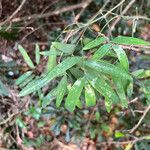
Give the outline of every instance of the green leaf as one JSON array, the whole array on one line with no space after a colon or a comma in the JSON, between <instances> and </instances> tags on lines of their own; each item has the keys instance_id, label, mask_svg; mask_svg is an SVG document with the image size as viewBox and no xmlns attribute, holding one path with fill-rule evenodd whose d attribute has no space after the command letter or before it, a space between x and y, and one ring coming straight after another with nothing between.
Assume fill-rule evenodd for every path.
<instances>
[{"instance_id":1,"label":"green leaf","mask_svg":"<svg viewBox=\"0 0 150 150\"><path fill-rule=\"evenodd\" d=\"M19 77L16 81L16 85L18 85L22 83L24 81L30 76L31 76L32 72L33 71L29 71L25 73Z\"/></svg>"},{"instance_id":2,"label":"green leaf","mask_svg":"<svg viewBox=\"0 0 150 150\"><path fill-rule=\"evenodd\" d=\"M102 46L101 46L94 54L92 58L95 59L100 59L104 57L109 51L111 48L111 44L106 44Z\"/></svg>"},{"instance_id":3,"label":"green leaf","mask_svg":"<svg viewBox=\"0 0 150 150\"><path fill-rule=\"evenodd\" d=\"M96 111L95 116L96 121L100 121L101 117L100 112L98 111Z\"/></svg>"},{"instance_id":4,"label":"green leaf","mask_svg":"<svg viewBox=\"0 0 150 150\"><path fill-rule=\"evenodd\" d=\"M3 84L1 80L0 81L0 95L4 96L8 96L9 94L9 92L5 85Z\"/></svg>"},{"instance_id":5,"label":"green leaf","mask_svg":"<svg viewBox=\"0 0 150 150\"><path fill-rule=\"evenodd\" d=\"M116 91L120 99L122 106L126 108L128 107L128 103L127 100L123 86L123 85L120 78L114 77L113 76L113 80L115 85Z\"/></svg>"},{"instance_id":6,"label":"green leaf","mask_svg":"<svg viewBox=\"0 0 150 150\"><path fill-rule=\"evenodd\" d=\"M26 126L24 122L19 118L16 118L16 124L21 128L26 128Z\"/></svg>"},{"instance_id":7,"label":"green leaf","mask_svg":"<svg viewBox=\"0 0 150 150\"><path fill-rule=\"evenodd\" d=\"M25 61L28 65L30 67L33 69L35 68L34 64L33 63L26 51L21 45L18 45L18 48L23 57Z\"/></svg>"},{"instance_id":8,"label":"green leaf","mask_svg":"<svg viewBox=\"0 0 150 150\"><path fill-rule=\"evenodd\" d=\"M118 97L115 92L112 88L105 80L102 76L98 77L97 74L87 73L86 75L89 82L95 89L109 101L110 101L111 105L112 103L116 104L118 101Z\"/></svg>"},{"instance_id":9,"label":"green leaf","mask_svg":"<svg viewBox=\"0 0 150 150\"><path fill-rule=\"evenodd\" d=\"M47 124L43 121L39 121L41 122L38 122L37 127L40 128L45 126L43 125Z\"/></svg>"},{"instance_id":10,"label":"green leaf","mask_svg":"<svg viewBox=\"0 0 150 150\"><path fill-rule=\"evenodd\" d=\"M117 45L113 45L112 47L113 49L116 53L120 62L120 63L126 71L129 71L129 64L127 56L125 52L121 47Z\"/></svg>"},{"instance_id":11,"label":"green leaf","mask_svg":"<svg viewBox=\"0 0 150 150\"><path fill-rule=\"evenodd\" d=\"M41 118L41 112L42 114L41 108L39 108L31 106L28 111L27 113L33 117L34 118L38 120L39 120L40 116Z\"/></svg>"},{"instance_id":12,"label":"green leaf","mask_svg":"<svg viewBox=\"0 0 150 150\"><path fill-rule=\"evenodd\" d=\"M105 101L104 101L107 112L110 112L112 108L112 101L111 101L106 97L105 96Z\"/></svg>"},{"instance_id":13,"label":"green leaf","mask_svg":"<svg viewBox=\"0 0 150 150\"><path fill-rule=\"evenodd\" d=\"M57 77L64 74L62 73L65 73L66 71L67 70L73 66L78 63L82 60L82 57L77 57L77 56L75 57L69 57L59 64L52 69L51 71L44 75L42 75L40 79L38 79L34 80L30 83L23 89L22 90L19 95L22 96L24 96L36 91L41 88L48 84L48 83L56 77Z\"/></svg>"},{"instance_id":14,"label":"green leaf","mask_svg":"<svg viewBox=\"0 0 150 150\"><path fill-rule=\"evenodd\" d=\"M127 88L127 93L128 97L131 97L133 93L133 80L131 80L128 85Z\"/></svg>"},{"instance_id":15,"label":"green leaf","mask_svg":"<svg viewBox=\"0 0 150 150\"><path fill-rule=\"evenodd\" d=\"M51 103L55 98L56 100L57 88L55 88L51 90L46 96L42 98L42 108L44 108L51 104Z\"/></svg>"},{"instance_id":16,"label":"green leaf","mask_svg":"<svg viewBox=\"0 0 150 150\"><path fill-rule=\"evenodd\" d=\"M150 70L138 69L140 70L137 70L133 72L132 71L132 75L139 79L150 77Z\"/></svg>"},{"instance_id":17,"label":"green leaf","mask_svg":"<svg viewBox=\"0 0 150 150\"><path fill-rule=\"evenodd\" d=\"M36 64L38 65L40 61L40 48L38 44L39 43L36 43L35 48L35 52Z\"/></svg>"},{"instance_id":18,"label":"green leaf","mask_svg":"<svg viewBox=\"0 0 150 150\"><path fill-rule=\"evenodd\" d=\"M132 80L132 77L124 70L119 67L116 66L109 63L105 61L99 61L91 60L87 60L86 62L85 60L85 65L99 72L107 74L113 76L120 77L118 78L123 78L127 80Z\"/></svg>"},{"instance_id":19,"label":"green leaf","mask_svg":"<svg viewBox=\"0 0 150 150\"><path fill-rule=\"evenodd\" d=\"M80 69L80 68L75 67L77 68L73 67L69 70L73 76L77 79L82 77L84 74Z\"/></svg>"},{"instance_id":20,"label":"green leaf","mask_svg":"<svg viewBox=\"0 0 150 150\"><path fill-rule=\"evenodd\" d=\"M48 58L47 68L47 72L51 71L57 64L56 59L56 54L54 55L50 55ZM49 50L55 52L57 51L54 49Z\"/></svg>"},{"instance_id":21,"label":"green leaf","mask_svg":"<svg viewBox=\"0 0 150 150\"><path fill-rule=\"evenodd\" d=\"M149 106L150 104L150 86L146 86L144 85L142 89L147 99L147 102Z\"/></svg>"},{"instance_id":22,"label":"green leaf","mask_svg":"<svg viewBox=\"0 0 150 150\"><path fill-rule=\"evenodd\" d=\"M81 103L80 99L78 99L76 105L78 108L82 109L82 101Z\"/></svg>"},{"instance_id":23,"label":"green leaf","mask_svg":"<svg viewBox=\"0 0 150 150\"><path fill-rule=\"evenodd\" d=\"M52 42L52 47L53 47L57 50L59 50L63 52L63 53L72 54L74 52L76 45L72 44L67 44L59 42Z\"/></svg>"},{"instance_id":24,"label":"green leaf","mask_svg":"<svg viewBox=\"0 0 150 150\"><path fill-rule=\"evenodd\" d=\"M117 131L116 133L115 131L115 138L121 138L125 136L126 135L122 133Z\"/></svg>"},{"instance_id":25,"label":"green leaf","mask_svg":"<svg viewBox=\"0 0 150 150\"><path fill-rule=\"evenodd\" d=\"M66 99L65 104L66 109L67 109L71 112L73 112L75 108L75 106L76 106L78 101L84 85L85 83L85 78L84 77L77 80L76 81L71 88Z\"/></svg>"},{"instance_id":26,"label":"green leaf","mask_svg":"<svg viewBox=\"0 0 150 150\"><path fill-rule=\"evenodd\" d=\"M94 40L93 40L83 47L83 50L87 50L92 49L100 45L107 40L106 39L106 38L103 37L99 37L97 38Z\"/></svg>"},{"instance_id":27,"label":"green leaf","mask_svg":"<svg viewBox=\"0 0 150 150\"><path fill-rule=\"evenodd\" d=\"M81 39L81 42L84 44L82 45L86 45L93 40L93 39L85 37Z\"/></svg>"},{"instance_id":28,"label":"green leaf","mask_svg":"<svg viewBox=\"0 0 150 150\"><path fill-rule=\"evenodd\" d=\"M85 87L85 98L86 106L91 107L89 106L94 106L96 103L96 98L95 93L93 89L90 85L91 84L86 84Z\"/></svg>"},{"instance_id":29,"label":"green leaf","mask_svg":"<svg viewBox=\"0 0 150 150\"><path fill-rule=\"evenodd\" d=\"M67 89L67 79L66 74L61 80L58 85L57 88L57 96L56 94L57 97L56 102L56 106L59 107L60 107L62 101L64 96Z\"/></svg>"},{"instance_id":30,"label":"green leaf","mask_svg":"<svg viewBox=\"0 0 150 150\"><path fill-rule=\"evenodd\" d=\"M19 85L20 88L22 88L30 82L32 81L35 76L36 75L29 75L31 76L27 76L29 77L25 79L27 80L25 80L20 84Z\"/></svg>"},{"instance_id":31,"label":"green leaf","mask_svg":"<svg viewBox=\"0 0 150 150\"><path fill-rule=\"evenodd\" d=\"M110 42L112 42L118 44L128 45L132 46L133 45L137 46L135 45L139 46L137 45L145 46L149 46L150 44L150 42L145 41L141 39L132 37L124 36L119 36L115 38Z\"/></svg>"},{"instance_id":32,"label":"green leaf","mask_svg":"<svg viewBox=\"0 0 150 150\"><path fill-rule=\"evenodd\" d=\"M61 55L62 52L58 51L48 50L50 51L44 51L40 52L41 55L45 56L58 55L56 56Z\"/></svg>"}]
</instances>

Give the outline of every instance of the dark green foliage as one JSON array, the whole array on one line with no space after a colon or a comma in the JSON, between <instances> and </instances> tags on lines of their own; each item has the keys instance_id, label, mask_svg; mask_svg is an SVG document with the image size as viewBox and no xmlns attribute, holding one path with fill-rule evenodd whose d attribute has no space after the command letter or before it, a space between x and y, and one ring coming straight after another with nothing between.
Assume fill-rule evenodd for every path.
<instances>
[{"instance_id":1,"label":"dark green foliage","mask_svg":"<svg viewBox=\"0 0 150 150\"><path fill-rule=\"evenodd\" d=\"M132 95L133 78L142 78L150 76L149 70L142 70L136 71L131 74L129 71L129 64L127 56L125 52L120 45L122 44L129 45L145 45L149 45L150 43L136 38L120 36L113 39L109 42L109 40L103 37L99 37L88 42L81 49L82 53L76 53L81 45L78 43L77 45L71 44L66 44L58 42L52 42L52 44L49 52L55 52L48 54L49 59L47 68L47 72L42 74L41 76L34 79L34 77L31 72L26 73L19 78L16 82L20 87L24 87L20 93L20 96L24 96L37 91L50 83L50 81L55 80L57 81L56 77L61 77L55 93L53 99L56 99L56 106L59 107L64 100L65 102L65 108L72 112L74 111L76 106L82 109L82 105L91 106L95 106L97 97L96 99L95 91L105 98L105 104L107 111L110 111L113 105L119 103L124 107L128 107L127 97ZM24 49L19 45L19 49L28 65L33 69L35 67L33 63L28 55ZM40 51L38 45L36 45L36 63L38 64L40 60ZM56 64L56 57L58 52L62 52L61 57L64 59L58 64ZM149 87L145 87L142 83L143 91L149 100ZM85 58L87 51L85 50L94 50L94 54L91 54L91 58ZM48 99L42 100L46 105L49 104ZM66 53L69 55L62 55ZM29 82L26 81L31 78ZM54 87L51 87L52 90ZM111 55L108 54L111 53Z\"/></svg>"}]
</instances>

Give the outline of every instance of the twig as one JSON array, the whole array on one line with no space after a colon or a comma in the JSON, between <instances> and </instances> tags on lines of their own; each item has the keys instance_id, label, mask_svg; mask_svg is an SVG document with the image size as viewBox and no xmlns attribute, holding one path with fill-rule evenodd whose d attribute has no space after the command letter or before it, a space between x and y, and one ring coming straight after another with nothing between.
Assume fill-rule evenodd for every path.
<instances>
[{"instance_id":1,"label":"twig","mask_svg":"<svg viewBox=\"0 0 150 150\"><path fill-rule=\"evenodd\" d=\"M99 144L96 145L99 146L100 146L104 144L110 144L123 145L131 143L134 144L137 142L144 140L149 138L150 135L146 135L148 136L142 136L144 137L137 138L133 140L123 141L119 142L121 141L110 141L102 142Z\"/></svg>"},{"instance_id":2,"label":"twig","mask_svg":"<svg viewBox=\"0 0 150 150\"><path fill-rule=\"evenodd\" d=\"M129 104L134 103L138 101L138 97L134 98L133 100L129 101L128 105Z\"/></svg>"},{"instance_id":3,"label":"twig","mask_svg":"<svg viewBox=\"0 0 150 150\"><path fill-rule=\"evenodd\" d=\"M15 116L20 113L18 112L11 114L8 118L3 121L0 122L0 125L6 124L8 122Z\"/></svg>"},{"instance_id":4,"label":"twig","mask_svg":"<svg viewBox=\"0 0 150 150\"><path fill-rule=\"evenodd\" d=\"M77 22L81 16L84 12L85 10L89 5L92 1L93 0L87 0L87 2L86 0L83 8L82 8L80 12L76 15L73 21L73 23L77 23ZM77 32L72 31L68 33L67 34L64 40L67 44L67 42L71 36L75 33Z\"/></svg>"},{"instance_id":5,"label":"twig","mask_svg":"<svg viewBox=\"0 0 150 150\"><path fill-rule=\"evenodd\" d=\"M27 0L22 0L21 4L19 6L16 10L17 11L14 11L12 15L5 20L4 22L0 23L0 26L4 25L6 23L12 19L21 9L25 3L26 1Z\"/></svg>"},{"instance_id":6,"label":"twig","mask_svg":"<svg viewBox=\"0 0 150 150\"><path fill-rule=\"evenodd\" d=\"M110 1L111 0L107 0L102 7L103 8L100 8L98 12L89 20L92 21L100 14L101 14L104 9Z\"/></svg>"},{"instance_id":7,"label":"twig","mask_svg":"<svg viewBox=\"0 0 150 150\"><path fill-rule=\"evenodd\" d=\"M123 0L110 10L107 13L102 16L98 18L96 20L94 16L94 19L93 18L90 20L88 25L90 25L100 20L100 19L107 17L107 15L109 15L113 11L125 2L125 0ZM98 13L96 16L100 13L101 13L101 10L100 9ZM95 19L95 20L94 19Z\"/></svg>"},{"instance_id":8,"label":"twig","mask_svg":"<svg viewBox=\"0 0 150 150\"><path fill-rule=\"evenodd\" d=\"M140 53L144 52L143 51L143 50L138 49L141 48L142 48L142 46L138 46L134 47L133 46L119 45L120 46L124 49L126 49L130 50ZM150 49L150 47L146 47L144 45L143 48L148 49ZM138 47L139 48L135 48L137 47Z\"/></svg>"},{"instance_id":9,"label":"twig","mask_svg":"<svg viewBox=\"0 0 150 150\"><path fill-rule=\"evenodd\" d=\"M70 11L81 8L84 8L86 4L86 2L81 2L81 3L73 5L72 5L65 7L62 8L51 12L45 13L41 15L42 14L34 14L30 16L26 16L22 18L16 18L13 20L11 21L15 22L19 22L20 21L29 19L29 20L37 18L35 19L38 19L48 17L61 14L65 12Z\"/></svg>"},{"instance_id":10,"label":"twig","mask_svg":"<svg viewBox=\"0 0 150 150\"><path fill-rule=\"evenodd\" d=\"M110 30L110 32L113 31L113 30L118 22L120 21L122 15L124 15L126 13L136 0L131 0L129 4L127 5L123 11L122 10L121 16L117 16L119 17L112 23Z\"/></svg>"},{"instance_id":11,"label":"twig","mask_svg":"<svg viewBox=\"0 0 150 150\"><path fill-rule=\"evenodd\" d=\"M144 111L144 112L138 123L130 130L130 133L133 133L139 126L143 120L150 109L150 104Z\"/></svg>"}]
</instances>

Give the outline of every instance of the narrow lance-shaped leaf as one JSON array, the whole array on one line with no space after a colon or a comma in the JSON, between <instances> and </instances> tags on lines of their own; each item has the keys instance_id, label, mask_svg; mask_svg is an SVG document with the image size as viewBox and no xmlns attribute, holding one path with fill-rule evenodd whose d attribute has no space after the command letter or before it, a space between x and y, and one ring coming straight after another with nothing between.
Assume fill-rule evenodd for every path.
<instances>
[{"instance_id":1,"label":"narrow lance-shaped leaf","mask_svg":"<svg viewBox=\"0 0 150 150\"><path fill-rule=\"evenodd\" d=\"M120 99L122 106L126 108L128 107L128 103L125 93L123 86L121 82L121 79L119 78L113 77L113 80L115 85L116 91Z\"/></svg>"},{"instance_id":2,"label":"narrow lance-shaped leaf","mask_svg":"<svg viewBox=\"0 0 150 150\"><path fill-rule=\"evenodd\" d=\"M71 88L66 99L65 103L65 107L71 112L73 112L75 108L75 106L76 106L78 101L84 85L85 83L85 78L83 78L85 77L81 78L77 80L76 81Z\"/></svg>"},{"instance_id":3,"label":"narrow lance-shaped leaf","mask_svg":"<svg viewBox=\"0 0 150 150\"><path fill-rule=\"evenodd\" d=\"M111 44L106 44L102 46L94 53L93 58L94 59L100 59L104 57L110 50L111 46Z\"/></svg>"},{"instance_id":4,"label":"narrow lance-shaped leaf","mask_svg":"<svg viewBox=\"0 0 150 150\"><path fill-rule=\"evenodd\" d=\"M127 86L127 93L128 97L131 97L133 93L133 79L132 79Z\"/></svg>"},{"instance_id":5,"label":"narrow lance-shaped leaf","mask_svg":"<svg viewBox=\"0 0 150 150\"><path fill-rule=\"evenodd\" d=\"M134 45L137 46L135 45L139 46L137 45L145 46L149 46L150 44L150 42L145 41L141 39L132 37L124 36L119 36L115 38L114 38L111 42L118 44L128 45L132 46L130 45Z\"/></svg>"},{"instance_id":6,"label":"narrow lance-shaped leaf","mask_svg":"<svg viewBox=\"0 0 150 150\"><path fill-rule=\"evenodd\" d=\"M92 60L89 60L85 61L85 66L87 66L99 72L104 73L110 75L116 76L117 77L121 77L127 80L132 80L132 77L124 70L120 68L105 61L98 61Z\"/></svg>"},{"instance_id":7,"label":"narrow lance-shaped leaf","mask_svg":"<svg viewBox=\"0 0 150 150\"><path fill-rule=\"evenodd\" d=\"M39 43L36 43L35 48L35 52L36 64L38 65L40 61L40 48L38 44Z\"/></svg>"},{"instance_id":8,"label":"narrow lance-shaped leaf","mask_svg":"<svg viewBox=\"0 0 150 150\"><path fill-rule=\"evenodd\" d=\"M62 74L66 72L66 70L67 70L73 66L78 63L82 60L82 57L81 57L75 56L77 57L70 57L66 59L62 62L56 66L49 72L43 76L40 77L42 78L34 80L30 83L23 89L22 90L19 95L22 96L24 96L36 91L41 88L43 87L56 77L61 76L59 75L64 75Z\"/></svg>"},{"instance_id":9,"label":"narrow lance-shaped leaf","mask_svg":"<svg viewBox=\"0 0 150 150\"><path fill-rule=\"evenodd\" d=\"M51 71L56 65L57 64L56 59L56 54L54 55L50 55L48 58L47 68L47 72ZM54 49L49 50L55 52L57 51Z\"/></svg>"},{"instance_id":10,"label":"narrow lance-shaped leaf","mask_svg":"<svg viewBox=\"0 0 150 150\"><path fill-rule=\"evenodd\" d=\"M20 45L18 45L18 48L23 57L25 61L28 65L30 67L34 69L35 67L32 61L24 48Z\"/></svg>"},{"instance_id":11,"label":"narrow lance-shaped leaf","mask_svg":"<svg viewBox=\"0 0 150 150\"><path fill-rule=\"evenodd\" d=\"M32 81L35 76L33 73L32 75L28 76L29 77L20 84L19 85L20 88L22 88Z\"/></svg>"},{"instance_id":12,"label":"narrow lance-shaped leaf","mask_svg":"<svg viewBox=\"0 0 150 150\"><path fill-rule=\"evenodd\" d=\"M110 101L115 104L118 102L118 97L115 92L112 88L105 80L102 76L100 77L97 76L99 75L92 73L94 74L90 73L87 73L86 75L89 82L98 92Z\"/></svg>"},{"instance_id":13,"label":"narrow lance-shaped leaf","mask_svg":"<svg viewBox=\"0 0 150 150\"><path fill-rule=\"evenodd\" d=\"M125 52L121 47L117 45L113 45L112 47L113 49L116 53L120 62L120 63L126 71L129 71L129 64L127 56Z\"/></svg>"},{"instance_id":14,"label":"narrow lance-shaped leaf","mask_svg":"<svg viewBox=\"0 0 150 150\"><path fill-rule=\"evenodd\" d=\"M132 75L139 79L144 78L150 77L150 70L138 69L140 70L137 70L133 72L132 71Z\"/></svg>"},{"instance_id":15,"label":"narrow lance-shaped leaf","mask_svg":"<svg viewBox=\"0 0 150 150\"><path fill-rule=\"evenodd\" d=\"M49 51L44 51L40 52L41 55L46 56L50 56L54 55L58 56L62 54L62 52L58 51L53 51L47 50Z\"/></svg>"},{"instance_id":16,"label":"narrow lance-shaped leaf","mask_svg":"<svg viewBox=\"0 0 150 150\"><path fill-rule=\"evenodd\" d=\"M75 45L73 44L69 44L57 42L52 42L53 49L54 48L57 50L59 50L63 52L64 53L72 54L73 53L75 49Z\"/></svg>"},{"instance_id":17,"label":"narrow lance-shaped leaf","mask_svg":"<svg viewBox=\"0 0 150 150\"><path fill-rule=\"evenodd\" d=\"M107 40L105 39L107 38L101 37L99 37L95 39L90 42L83 47L83 50L87 50L92 49L100 45Z\"/></svg>"},{"instance_id":18,"label":"narrow lance-shaped leaf","mask_svg":"<svg viewBox=\"0 0 150 150\"><path fill-rule=\"evenodd\" d=\"M112 108L112 104L113 106L112 101L110 101L106 96L104 101L107 112L110 112Z\"/></svg>"},{"instance_id":19,"label":"narrow lance-shaped leaf","mask_svg":"<svg viewBox=\"0 0 150 150\"><path fill-rule=\"evenodd\" d=\"M76 106L81 109L82 107L82 103L80 99L78 99L76 103Z\"/></svg>"},{"instance_id":20,"label":"narrow lance-shaped leaf","mask_svg":"<svg viewBox=\"0 0 150 150\"><path fill-rule=\"evenodd\" d=\"M62 101L67 88L67 78L65 74L64 76L59 83L57 87L57 93L56 97L57 95L56 102L56 106L59 107L60 106Z\"/></svg>"},{"instance_id":21,"label":"narrow lance-shaped leaf","mask_svg":"<svg viewBox=\"0 0 150 150\"><path fill-rule=\"evenodd\" d=\"M29 71L25 73L19 77L16 81L16 85L18 85L22 83L24 81L30 76L31 76L32 72L33 71Z\"/></svg>"},{"instance_id":22,"label":"narrow lance-shaped leaf","mask_svg":"<svg viewBox=\"0 0 150 150\"><path fill-rule=\"evenodd\" d=\"M85 87L85 98L86 106L91 107L89 106L94 106L96 103L96 98L94 90L90 85L91 84L86 84Z\"/></svg>"}]
</instances>

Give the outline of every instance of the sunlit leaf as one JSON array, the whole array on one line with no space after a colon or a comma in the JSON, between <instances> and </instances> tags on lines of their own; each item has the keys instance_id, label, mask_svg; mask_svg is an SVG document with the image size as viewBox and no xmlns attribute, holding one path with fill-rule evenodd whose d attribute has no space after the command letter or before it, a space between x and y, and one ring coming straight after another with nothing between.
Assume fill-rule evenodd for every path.
<instances>
[{"instance_id":1,"label":"sunlit leaf","mask_svg":"<svg viewBox=\"0 0 150 150\"><path fill-rule=\"evenodd\" d=\"M96 47L100 45L107 40L105 39L107 38L101 37L96 38L95 40L93 40L87 44L83 47L83 50L88 50Z\"/></svg>"},{"instance_id":2,"label":"sunlit leaf","mask_svg":"<svg viewBox=\"0 0 150 150\"><path fill-rule=\"evenodd\" d=\"M18 48L23 57L25 61L28 65L30 67L34 69L35 67L32 61L24 48L20 45L18 45Z\"/></svg>"},{"instance_id":3,"label":"sunlit leaf","mask_svg":"<svg viewBox=\"0 0 150 150\"><path fill-rule=\"evenodd\" d=\"M103 73L114 76L121 78L127 79L128 80L132 80L132 77L124 70L119 67L116 66L109 63L105 61L99 61L91 60L87 60L86 62L85 60L85 65L93 69L102 73Z\"/></svg>"},{"instance_id":4,"label":"sunlit leaf","mask_svg":"<svg viewBox=\"0 0 150 150\"><path fill-rule=\"evenodd\" d=\"M99 93L105 97L107 104L107 105L110 104L108 105L116 104L118 101L118 97L115 92L112 88L105 80L103 77L98 77L96 74L88 73L86 75L89 82ZM109 110L110 112L110 109L106 109ZM110 105L109 108L111 107Z\"/></svg>"},{"instance_id":5,"label":"sunlit leaf","mask_svg":"<svg viewBox=\"0 0 150 150\"><path fill-rule=\"evenodd\" d=\"M77 107L81 109L82 107L82 103L80 99L78 99L76 105Z\"/></svg>"},{"instance_id":6,"label":"sunlit leaf","mask_svg":"<svg viewBox=\"0 0 150 150\"><path fill-rule=\"evenodd\" d=\"M131 45L129 46L136 45L134 46L138 45L145 46L149 46L150 44L150 42L145 41L141 39L132 37L124 36L119 36L115 38L112 40L113 43L127 45Z\"/></svg>"},{"instance_id":7,"label":"sunlit leaf","mask_svg":"<svg viewBox=\"0 0 150 150\"><path fill-rule=\"evenodd\" d=\"M126 71L129 71L129 64L127 56L125 52L121 47L117 45L113 45L112 47L114 51L115 51L120 62L120 63Z\"/></svg>"},{"instance_id":8,"label":"sunlit leaf","mask_svg":"<svg viewBox=\"0 0 150 150\"><path fill-rule=\"evenodd\" d=\"M106 44L102 46L101 46L94 54L92 58L95 59L100 59L104 57L110 50L111 46L111 44Z\"/></svg>"},{"instance_id":9,"label":"sunlit leaf","mask_svg":"<svg viewBox=\"0 0 150 150\"><path fill-rule=\"evenodd\" d=\"M71 88L65 101L65 107L71 112L73 112L75 108L76 104L77 106L77 101L78 101L84 85L85 83L85 78L83 78L85 77L81 78L75 81L75 82Z\"/></svg>"},{"instance_id":10,"label":"sunlit leaf","mask_svg":"<svg viewBox=\"0 0 150 150\"><path fill-rule=\"evenodd\" d=\"M140 70L137 70L133 72L132 71L132 75L139 79L144 78L150 77L150 70L138 69Z\"/></svg>"},{"instance_id":11,"label":"sunlit leaf","mask_svg":"<svg viewBox=\"0 0 150 150\"><path fill-rule=\"evenodd\" d=\"M58 108L60 106L62 101L67 88L67 79L66 74L61 80L58 85L57 88L57 92L56 105Z\"/></svg>"},{"instance_id":12,"label":"sunlit leaf","mask_svg":"<svg viewBox=\"0 0 150 150\"><path fill-rule=\"evenodd\" d=\"M62 62L56 66L49 72L46 74L41 76L41 78L34 80L30 83L24 88L22 90L19 95L22 96L24 96L36 91L41 88L48 84L48 83L56 77L61 76L59 75L64 75L62 74L66 72L66 70L67 70L73 66L78 63L82 60L82 57L69 57Z\"/></svg>"},{"instance_id":13,"label":"sunlit leaf","mask_svg":"<svg viewBox=\"0 0 150 150\"><path fill-rule=\"evenodd\" d=\"M94 106L96 103L96 98L94 90L90 85L91 84L86 84L85 87L85 98L86 106L91 107L89 106Z\"/></svg>"},{"instance_id":14,"label":"sunlit leaf","mask_svg":"<svg viewBox=\"0 0 150 150\"><path fill-rule=\"evenodd\" d=\"M126 135L121 132L117 131L116 133L115 131L115 138L120 138L125 136Z\"/></svg>"}]
</instances>

